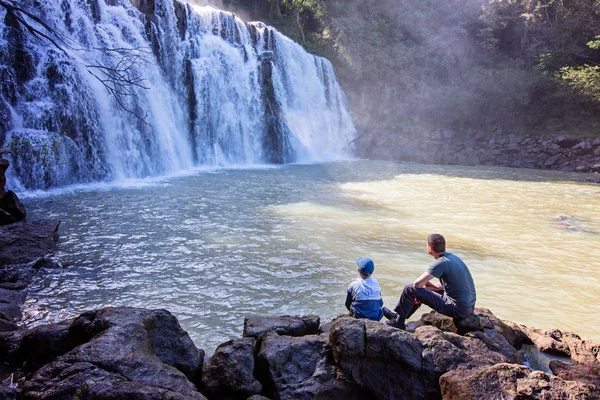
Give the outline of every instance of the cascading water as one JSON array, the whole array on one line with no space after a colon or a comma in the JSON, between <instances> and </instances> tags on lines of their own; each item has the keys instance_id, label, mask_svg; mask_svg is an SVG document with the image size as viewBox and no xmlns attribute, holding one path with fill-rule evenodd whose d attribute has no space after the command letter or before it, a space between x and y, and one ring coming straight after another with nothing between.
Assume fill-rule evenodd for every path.
<instances>
[{"instance_id":1,"label":"cascading water","mask_svg":"<svg viewBox=\"0 0 600 400\"><path fill-rule=\"evenodd\" d=\"M0 33L0 143L11 148L8 184L12 188L35 189L76 183L162 175L201 165L220 165L325 161L348 157L348 145L356 135L343 94L328 60L308 54L299 45L262 23L245 23L231 14L208 7L199 7L171 0L59 0L44 2L24 0L22 6L41 18L67 40L58 40L59 48L31 35L11 13L0 7L0 19L5 22ZM31 25L44 31L34 20L25 18Z\"/></svg>"}]
</instances>

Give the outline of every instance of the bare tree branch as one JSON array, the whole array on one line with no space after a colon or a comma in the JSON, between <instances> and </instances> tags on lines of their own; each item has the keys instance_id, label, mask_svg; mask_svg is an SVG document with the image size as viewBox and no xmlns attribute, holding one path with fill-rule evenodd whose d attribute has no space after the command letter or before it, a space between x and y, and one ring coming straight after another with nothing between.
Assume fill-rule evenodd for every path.
<instances>
[{"instance_id":1,"label":"bare tree branch","mask_svg":"<svg viewBox=\"0 0 600 400\"><path fill-rule=\"evenodd\" d=\"M86 51L95 50L101 52L104 60L100 61L95 60L85 66L89 73L97 79L114 98L119 107L146 123L147 112L142 115L129 108L127 98L134 98L138 96L133 88L149 90L144 84L146 80L143 76L140 67L146 63L146 58L151 52L147 49L135 47L129 48L101 48L95 47L87 49L54 29L43 19L22 7L13 0L0 0L0 5L37 39L45 39L64 54L69 55L65 49L77 51Z\"/></svg>"}]
</instances>

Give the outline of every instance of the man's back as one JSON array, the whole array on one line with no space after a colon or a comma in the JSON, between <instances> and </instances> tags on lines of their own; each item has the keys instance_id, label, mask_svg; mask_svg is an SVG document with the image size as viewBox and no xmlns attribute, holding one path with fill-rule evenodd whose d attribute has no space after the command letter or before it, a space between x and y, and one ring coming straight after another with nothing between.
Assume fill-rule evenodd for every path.
<instances>
[{"instance_id":1,"label":"man's back","mask_svg":"<svg viewBox=\"0 0 600 400\"><path fill-rule=\"evenodd\" d=\"M471 307L475 305L476 299L476 291L472 276L466 264L457 256L448 252L443 252L437 260L429 267L428 272L441 281L447 296L454 300L458 306Z\"/></svg>"}]
</instances>

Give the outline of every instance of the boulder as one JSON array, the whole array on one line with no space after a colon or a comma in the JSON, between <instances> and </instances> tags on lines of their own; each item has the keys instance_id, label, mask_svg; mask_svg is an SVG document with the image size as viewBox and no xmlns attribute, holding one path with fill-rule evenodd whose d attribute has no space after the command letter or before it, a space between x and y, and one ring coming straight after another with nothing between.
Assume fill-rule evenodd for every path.
<instances>
[{"instance_id":1,"label":"boulder","mask_svg":"<svg viewBox=\"0 0 600 400\"><path fill-rule=\"evenodd\" d=\"M17 400L21 398L20 395L20 390L16 388L2 385L0 385L0 398L4 400Z\"/></svg>"},{"instance_id":2,"label":"boulder","mask_svg":"<svg viewBox=\"0 0 600 400\"><path fill-rule=\"evenodd\" d=\"M26 216L26 212L25 208L18 198L18 197L13 191L9 190L4 195L0 201L0 208L11 215L17 222L23 220Z\"/></svg>"},{"instance_id":3,"label":"boulder","mask_svg":"<svg viewBox=\"0 0 600 400\"><path fill-rule=\"evenodd\" d=\"M5 193L6 178L5 173L9 166L9 162L7 159L1 158L0 159L0 202L4 196L6 192ZM4 101L0 99L1 104L5 104Z\"/></svg>"},{"instance_id":4,"label":"boulder","mask_svg":"<svg viewBox=\"0 0 600 400\"><path fill-rule=\"evenodd\" d=\"M600 364L579 364L570 362L566 362L558 360L553 360L549 362L550 371L557 376L565 380L576 381L587 384L590 384L600 388Z\"/></svg>"},{"instance_id":5,"label":"boulder","mask_svg":"<svg viewBox=\"0 0 600 400\"><path fill-rule=\"evenodd\" d=\"M554 167L552 166L556 165L559 160L560 157L557 155L556 154L549 156L544 162L544 167L549 168Z\"/></svg>"},{"instance_id":6,"label":"boulder","mask_svg":"<svg viewBox=\"0 0 600 400\"><path fill-rule=\"evenodd\" d=\"M580 140L575 137L571 136L563 135L558 135L554 140L557 145L558 145L562 148L571 148L577 144L578 144Z\"/></svg>"},{"instance_id":7,"label":"boulder","mask_svg":"<svg viewBox=\"0 0 600 400\"><path fill-rule=\"evenodd\" d=\"M21 316L20 305L24 302L25 298L25 293L21 291L16 290L4 289L0 288L0 318L13 322L17 322L21 320Z\"/></svg>"},{"instance_id":8,"label":"boulder","mask_svg":"<svg viewBox=\"0 0 600 400\"><path fill-rule=\"evenodd\" d=\"M469 332L479 331L483 331L484 327L479 316L475 313L465 318L452 318L431 310L431 313L423 314L420 321L425 325L432 325L443 331L457 333L463 335Z\"/></svg>"},{"instance_id":9,"label":"boulder","mask_svg":"<svg viewBox=\"0 0 600 400\"><path fill-rule=\"evenodd\" d=\"M0 226L11 224L15 222L17 222L16 221L13 216L9 213L1 209L0 210Z\"/></svg>"},{"instance_id":10,"label":"boulder","mask_svg":"<svg viewBox=\"0 0 600 400\"><path fill-rule=\"evenodd\" d=\"M317 334L319 329L320 319L318 316L303 316L299 317L295 316L264 317L264 316L251 315L244 318L244 325L243 336L257 338L261 335L269 331L274 331L280 335L299 336L303 336L309 334Z\"/></svg>"},{"instance_id":11,"label":"boulder","mask_svg":"<svg viewBox=\"0 0 600 400\"><path fill-rule=\"evenodd\" d=\"M600 364L600 343L592 341L585 340L576 334L555 329L542 331L542 330L530 328L524 328L524 331L539 350L547 353L565 357L569 357L574 361L581 364Z\"/></svg>"},{"instance_id":12,"label":"boulder","mask_svg":"<svg viewBox=\"0 0 600 400\"><path fill-rule=\"evenodd\" d=\"M69 335L69 327L72 321L62 321L64 322L39 326L25 332L20 341L18 346L9 357L12 363L27 371L34 371L76 347L79 343Z\"/></svg>"},{"instance_id":13,"label":"boulder","mask_svg":"<svg viewBox=\"0 0 600 400\"><path fill-rule=\"evenodd\" d=\"M574 146L572 148L573 152L580 155L591 154L593 153L594 149L593 149L591 140L582 140Z\"/></svg>"},{"instance_id":14,"label":"boulder","mask_svg":"<svg viewBox=\"0 0 600 400\"><path fill-rule=\"evenodd\" d=\"M423 358L422 379L426 382L427 392L427 397L434 397L439 396L439 377L448 371L460 368L474 368L508 362L516 363L518 358L515 350L502 352L503 347L501 343L496 343L494 339L499 339L476 332L482 336L475 337L463 336L448 332L443 332L432 326L422 326L415 331L415 335L423 345ZM488 342L495 343L492 347Z\"/></svg>"},{"instance_id":15,"label":"boulder","mask_svg":"<svg viewBox=\"0 0 600 400\"><path fill-rule=\"evenodd\" d=\"M67 398L75 397L104 399L129 398L144 399L170 398L175 399L204 399L191 381L198 382L201 374L204 352L196 348L186 332L182 330L176 318L166 310L149 310L124 307L111 307L85 313L76 318L69 327L66 337L74 348L38 369L23 387L24 397L28 399ZM27 345L32 354L36 354L40 346L44 346L44 340L34 340L38 347L32 346L30 341ZM55 349L64 349L59 340ZM20 346L26 343L24 337Z\"/></svg>"},{"instance_id":16,"label":"boulder","mask_svg":"<svg viewBox=\"0 0 600 400\"><path fill-rule=\"evenodd\" d=\"M496 365L473 369L456 369L448 372L440 378L441 395L443 400L465 400L498 399L508 400L527 399L597 399L600 393L597 387L572 381L567 381L540 371L531 371L525 366L513 364L502 363Z\"/></svg>"},{"instance_id":17,"label":"boulder","mask_svg":"<svg viewBox=\"0 0 600 400\"><path fill-rule=\"evenodd\" d=\"M384 399L407 398L421 399L426 397L427 387L422 378L422 358L423 346L415 335L374 321L349 317L341 317L333 321L330 329L329 340L334 360L348 376L364 390L372 394L372 398ZM427 384L437 386L437 382L429 382Z\"/></svg>"},{"instance_id":18,"label":"boulder","mask_svg":"<svg viewBox=\"0 0 600 400\"><path fill-rule=\"evenodd\" d=\"M258 382L254 376L255 361L254 356L255 340L252 338L243 338L228 341L218 346L213 356L205 363L202 378L202 386L206 393L215 397L223 397L244 398L254 394L259 394L262 390L262 385Z\"/></svg>"},{"instance_id":19,"label":"boulder","mask_svg":"<svg viewBox=\"0 0 600 400\"><path fill-rule=\"evenodd\" d=\"M316 335L308 335L300 337L281 336L274 332L269 332L263 338L257 358L257 369L256 374L264 386L264 394L270 398L283 399L363 399L368 398L365 393L347 379L344 375L331 361L329 357L329 348L324 337Z\"/></svg>"},{"instance_id":20,"label":"boulder","mask_svg":"<svg viewBox=\"0 0 600 400\"><path fill-rule=\"evenodd\" d=\"M56 248L56 242L58 239L58 229L61 221L51 220L43 220L39 221L24 221L0 227L0 265L5 264L24 264L38 259L54 252Z\"/></svg>"}]
</instances>

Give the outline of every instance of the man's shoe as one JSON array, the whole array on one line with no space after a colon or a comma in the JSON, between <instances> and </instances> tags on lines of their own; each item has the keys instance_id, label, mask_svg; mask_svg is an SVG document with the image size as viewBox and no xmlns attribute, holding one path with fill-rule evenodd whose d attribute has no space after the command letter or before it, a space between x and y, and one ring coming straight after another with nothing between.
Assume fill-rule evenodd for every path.
<instances>
[{"instance_id":1,"label":"man's shoe","mask_svg":"<svg viewBox=\"0 0 600 400\"><path fill-rule=\"evenodd\" d=\"M384 316L389 320L396 320L398 316L398 314L385 307L382 308Z\"/></svg>"},{"instance_id":2,"label":"man's shoe","mask_svg":"<svg viewBox=\"0 0 600 400\"><path fill-rule=\"evenodd\" d=\"M406 330L406 327L404 321L403 321L399 318L395 318L397 319L391 319L387 321L386 320L386 325L394 327L399 329Z\"/></svg>"}]
</instances>

